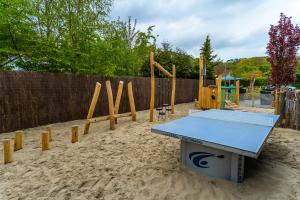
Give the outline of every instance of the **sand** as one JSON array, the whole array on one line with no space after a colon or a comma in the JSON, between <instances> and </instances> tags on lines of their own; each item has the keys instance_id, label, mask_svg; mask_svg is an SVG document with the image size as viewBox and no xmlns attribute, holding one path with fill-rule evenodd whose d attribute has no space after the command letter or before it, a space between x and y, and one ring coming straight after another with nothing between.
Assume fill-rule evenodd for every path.
<instances>
[{"instance_id":1,"label":"sand","mask_svg":"<svg viewBox=\"0 0 300 200\"><path fill-rule=\"evenodd\" d=\"M300 132L289 129L275 128L268 140L258 160L247 160L245 174L245 181L239 184L198 175L181 165L179 159L179 140L151 133L150 129L153 124L148 122L148 111L138 112L137 122L131 122L129 118L120 119L115 131L110 131L108 121L91 125L90 135L82 136L84 120L53 124L53 140L50 151L41 152L40 135L45 126L25 130L25 145L23 150L14 152L12 163L4 165L2 152L0 156L0 199L146 199L184 199L188 200L199 199L300 199ZM187 114L189 108L193 108L193 104L182 104L176 106L176 114L170 118L174 119ZM80 125L80 135L78 143L72 144L70 140L70 129L72 125ZM5 133L0 135L0 140L13 137L13 133ZM270 109L258 109L250 109L257 112L274 112ZM1 143L0 151L3 151Z\"/></svg>"}]
</instances>

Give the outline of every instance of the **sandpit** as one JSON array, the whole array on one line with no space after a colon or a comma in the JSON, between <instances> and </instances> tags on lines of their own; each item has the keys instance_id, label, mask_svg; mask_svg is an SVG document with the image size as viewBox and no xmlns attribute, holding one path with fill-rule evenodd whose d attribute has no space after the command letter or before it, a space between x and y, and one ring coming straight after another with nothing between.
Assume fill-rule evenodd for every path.
<instances>
[{"instance_id":1,"label":"sandpit","mask_svg":"<svg viewBox=\"0 0 300 200\"><path fill-rule=\"evenodd\" d=\"M179 140L164 136L151 133L150 129L154 123L148 123L148 111L137 112L137 121L133 122L126 118L119 119L114 131L109 130L109 121L91 124L90 134L83 136L84 120L80 120L63 123L52 124L52 134L53 140L50 145L50 150L41 152L40 135L45 126L25 130L25 140L23 149L13 153L13 163L3 165L3 145L0 146L0 199L167 199L185 199L189 200L198 199L300 199L300 132L289 129L275 128L268 140L258 160L246 159L245 178L243 183L239 184L198 175L181 165L179 159ZM172 115L172 119L186 115L189 109L193 108L193 104L182 104L175 106L176 114ZM72 125L79 125L79 142L72 144L70 140L70 133ZM274 110L258 108L253 109L241 108L245 110L270 113ZM13 133L5 133L0 135L0 140L13 137Z\"/></svg>"}]
</instances>

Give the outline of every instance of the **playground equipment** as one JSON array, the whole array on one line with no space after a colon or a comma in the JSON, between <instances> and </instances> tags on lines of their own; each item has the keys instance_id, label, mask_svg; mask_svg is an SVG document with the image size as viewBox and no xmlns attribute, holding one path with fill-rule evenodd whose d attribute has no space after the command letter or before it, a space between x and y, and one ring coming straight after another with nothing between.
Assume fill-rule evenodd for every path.
<instances>
[{"instance_id":1,"label":"playground equipment","mask_svg":"<svg viewBox=\"0 0 300 200\"><path fill-rule=\"evenodd\" d=\"M229 107L235 107L239 105L239 95L240 81L237 79L233 77L229 76L222 77L222 81L224 81L225 83L225 84L221 86L221 108ZM231 84L230 81L234 81L234 85Z\"/></svg>"},{"instance_id":2,"label":"playground equipment","mask_svg":"<svg viewBox=\"0 0 300 200\"><path fill-rule=\"evenodd\" d=\"M206 87L204 87L204 78L205 72L203 69L204 64L202 55L201 57L200 55L199 62L199 86L198 97L197 108L200 109L220 109L221 107L221 75L219 75L216 79L216 85L210 85Z\"/></svg>"},{"instance_id":3,"label":"playground equipment","mask_svg":"<svg viewBox=\"0 0 300 200\"><path fill-rule=\"evenodd\" d=\"M94 111L98 100L101 88L101 84L97 81L94 93L89 109L86 124L85 122L84 134L88 134L90 125L92 123L103 121L110 120L110 129L113 130L115 129L115 123L117 123L117 118L126 117L132 116L132 121L136 121L136 113L134 99L132 88L132 82L129 82L127 85L128 94L130 107L131 112L126 113L118 114L123 88L124 81L119 82L117 94L115 104L113 101L113 97L111 85L110 80L106 81L106 87L108 99L109 112L108 116L97 117L93 118Z\"/></svg>"},{"instance_id":4,"label":"playground equipment","mask_svg":"<svg viewBox=\"0 0 300 200\"><path fill-rule=\"evenodd\" d=\"M167 113L169 112L174 113L175 94L176 84L176 69L174 64L172 67L172 74L162 67L159 63L154 60L154 53L150 51L150 66L151 76L150 81L151 79L151 88L150 109L150 122L153 122L154 118L155 96L155 66L158 70L158 75L162 75L163 78L167 77L172 79L172 86L171 97L170 99L169 92L169 80L168 78L168 82L167 87L160 79L159 82L158 86L159 96L158 106L156 109L158 112L158 119L161 117L166 117ZM170 103L167 102L170 101Z\"/></svg>"}]
</instances>

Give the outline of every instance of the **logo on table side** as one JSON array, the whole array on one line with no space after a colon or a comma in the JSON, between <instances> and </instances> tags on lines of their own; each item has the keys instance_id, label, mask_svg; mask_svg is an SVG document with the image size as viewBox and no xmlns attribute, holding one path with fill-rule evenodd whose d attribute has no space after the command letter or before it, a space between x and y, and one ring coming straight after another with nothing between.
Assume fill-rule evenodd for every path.
<instances>
[{"instance_id":1,"label":"logo on table side","mask_svg":"<svg viewBox=\"0 0 300 200\"><path fill-rule=\"evenodd\" d=\"M218 155L205 152L193 152L189 154L189 158L193 163L196 166L202 168L209 168L208 163L208 161L202 159L204 159L210 157L215 157L220 159L224 158L224 155Z\"/></svg>"}]
</instances>

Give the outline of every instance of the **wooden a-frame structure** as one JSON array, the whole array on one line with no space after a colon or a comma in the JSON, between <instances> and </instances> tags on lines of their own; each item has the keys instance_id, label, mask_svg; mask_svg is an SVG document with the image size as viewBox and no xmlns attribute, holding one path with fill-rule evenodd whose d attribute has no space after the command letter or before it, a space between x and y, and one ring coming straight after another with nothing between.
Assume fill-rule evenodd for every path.
<instances>
[{"instance_id":1,"label":"wooden a-frame structure","mask_svg":"<svg viewBox=\"0 0 300 200\"><path fill-rule=\"evenodd\" d=\"M152 52L150 52L150 62L151 84L151 88L150 107L150 122L153 122L154 118L154 114L155 98L155 72L154 74L155 67L161 72L167 76L167 77L172 78L172 83L171 102L171 113L174 114L175 93L176 85L176 70L175 65L172 65L172 74L162 67L159 63L154 60L154 53Z\"/></svg>"},{"instance_id":2,"label":"wooden a-frame structure","mask_svg":"<svg viewBox=\"0 0 300 200\"><path fill-rule=\"evenodd\" d=\"M109 112L108 116L95 117L95 119L93 116L94 112L99 96L101 88L101 84L97 81L94 93L89 109L85 126L84 130L84 134L88 134L89 132L89 128L91 123L102 121L110 120L110 129L113 130L115 129L115 123L117 123L117 119L123 117L127 117L131 116L132 117L132 121L136 121L136 114L135 105L132 87L132 81L127 84L128 95L130 107L131 112L119 114L119 109L123 88L124 82L122 81L119 82L115 104L113 101L113 95L110 80L106 81L106 87L108 99Z\"/></svg>"}]
</instances>

